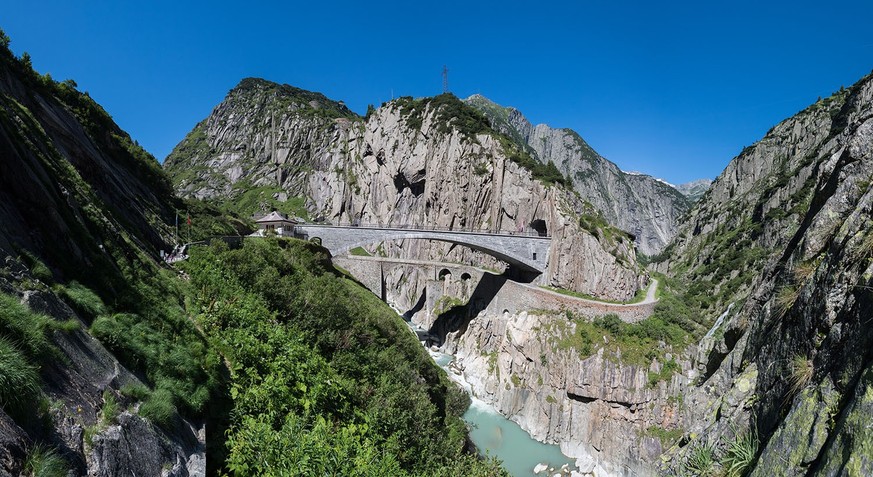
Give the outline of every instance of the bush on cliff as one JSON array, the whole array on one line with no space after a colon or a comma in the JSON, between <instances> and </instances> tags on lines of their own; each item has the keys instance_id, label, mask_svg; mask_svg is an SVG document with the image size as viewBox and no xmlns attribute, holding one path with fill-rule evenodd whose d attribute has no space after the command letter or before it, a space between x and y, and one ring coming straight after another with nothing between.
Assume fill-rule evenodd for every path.
<instances>
[{"instance_id":1,"label":"bush on cliff","mask_svg":"<svg viewBox=\"0 0 873 477\"><path fill-rule=\"evenodd\" d=\"M277 238L245 241L241 249L230 250L224 243L194 248L184 267L190 277L190 307L213 347L220 349L230 365L230 418L226 435L226 470L238 475L291 473L299 475L497 475L503 473L494 461L482 461L463 453L467 428L459 418L469 399L444 376L394 312L366 290L334 271L323 249L307 242Z\"/></svg>"}]
</instances>

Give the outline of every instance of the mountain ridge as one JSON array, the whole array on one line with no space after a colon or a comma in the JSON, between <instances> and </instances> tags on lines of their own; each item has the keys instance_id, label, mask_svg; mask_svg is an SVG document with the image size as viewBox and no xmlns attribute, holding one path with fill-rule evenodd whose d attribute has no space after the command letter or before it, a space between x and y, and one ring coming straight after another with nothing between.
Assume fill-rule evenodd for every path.
<instances>
[{"instance_id":1,"label":"mountain ridge","mask_svg":"<svg viewBox=\"0 0 873 477\"><path fill-rule=\"evenodd\" d=\"M545 124L532 125L516 108L502 106L477 93L464 101L483 112L491 121L494 128L509 136L532 156L542 163L554 163L560 172L567 176L573 189L598 209L611 224L634 235L635 241L641 252L647 255L654 255L660 252L675 233L678 219L689 207L690 201L672 186L646 174L632 174L624 172L615 164L599 155L577 132L567 128L553 128Z\"/></svg>"},{"instance_id":2,"label":"mountain ridge","mask_svg":"<svg viewBox=\"0 0 873 477\"><path fill-rule=\"evenodd\" d=\"M535 221L566 238L563 251L553 250L553 257L574 255L568 250L577 246L576 256L588 256L589 266L574 258L559 267L554 260L541 280L553 285L595 295L616 295L618 300L630 298L645 279L636 266L635 255L623 232L602 232L610 227L593 217L597 212L563 187L566 178L557 169L533 160L524 149L492 128L486 117L451 94L427 98L400 97L374 110L365 118L330 117L299 113L299 109L274 100L271 83L264 81L255 89L235 88L177 147L164 164L180 195L216 200L229 205L246 203L263 212L276 208L295 216L318 218L333 222L391 225L420 225L488 231L514 231L531 227ZM466 263L474 256L488 267L501 268L492 258L445 245L409 242L386 245L386 249L417 259L445 258ZM615 279L614 285L606 285L607 276Z\"/></svg>"}]
</instances>

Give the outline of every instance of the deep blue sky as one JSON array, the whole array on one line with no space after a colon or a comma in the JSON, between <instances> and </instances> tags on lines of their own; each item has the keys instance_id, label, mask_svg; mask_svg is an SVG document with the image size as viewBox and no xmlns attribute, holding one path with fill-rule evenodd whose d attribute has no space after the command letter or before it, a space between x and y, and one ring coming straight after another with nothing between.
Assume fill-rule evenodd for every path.
<instances>
[{"instance_id":1,"label":"deep blue sky","mask_svg":"<svg viewBox=\"0 0 873 477\"><path fill-rule=\"evenodd\" d=\"M35 68L60 80L71 78L107 109L117 122L160 160L244 77L256 76L324 93L363 114L368 103L379 104L395 95L425 96L441 93L441 66L449 65L449 89L461 98L477 92L520 110L533 122L575 129L600 153L624 169L641 171L678 183L701 177L715 177L742 148L760 138L774 124L842 86L848 86L873 69L873 1L831 1L633 2L623 1L511 2L368 2L174 2L62 1L4 1L0 25L12 39L13 52L30 52Z\"/></svg>"}]
</instances>

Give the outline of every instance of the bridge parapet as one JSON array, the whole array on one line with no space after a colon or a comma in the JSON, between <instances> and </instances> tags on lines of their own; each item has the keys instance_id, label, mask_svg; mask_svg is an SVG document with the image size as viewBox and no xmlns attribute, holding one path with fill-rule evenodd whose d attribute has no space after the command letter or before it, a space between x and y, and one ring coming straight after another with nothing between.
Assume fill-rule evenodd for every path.
<instances>
[{"instance_id":1,"label":"bridge parapet","mask_svg":"<svg viewBox=\"0 0 873 477\"><path fill-rule=\"evenodd\" d=\"M473 231L441 230L423 228L365 227L355 226L300 224L295 227L297 233L305 234L309 238L318 237L323 245L335 255L343 254L356 247L389 240L417 239L442 241L466 246L493 256L508 263L513 267L528 272L542 273L546 266L551 237L525 233L490 233Z\"/></svg>"}]
</instances>

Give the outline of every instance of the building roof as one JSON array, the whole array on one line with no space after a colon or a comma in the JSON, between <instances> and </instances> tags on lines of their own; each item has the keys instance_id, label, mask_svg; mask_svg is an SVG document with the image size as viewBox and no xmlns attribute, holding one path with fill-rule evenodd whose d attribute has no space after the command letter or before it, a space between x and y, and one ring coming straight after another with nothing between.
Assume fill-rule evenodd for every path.
<instances>
[{"instance_id":1,"label":"building roof","mask_svg":"<svg viewBox=\"0 0 873 477\"><path fill-rule=\"evenodd\" d=\"M297 222L293 220L289 219L281 214L275 211L274 211L255 221L257 223L282 222L296 224Z\"/></svg>"}]
</instances>

